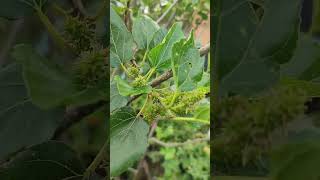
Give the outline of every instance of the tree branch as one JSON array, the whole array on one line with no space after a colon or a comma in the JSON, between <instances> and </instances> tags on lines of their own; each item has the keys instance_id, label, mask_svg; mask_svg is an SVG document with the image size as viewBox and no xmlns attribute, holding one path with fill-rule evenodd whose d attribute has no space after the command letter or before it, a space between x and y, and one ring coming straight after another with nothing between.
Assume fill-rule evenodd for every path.
<instances>
[{"instance_id":1,"label":"tree branch","mask_svg":"<svg viewBox=\"0 0 320 180\"><path fill-rule=\"evenodd\" d=\"M192 144L196 144L209 141L210 139L209 137L193 139L192 140L188 140L184 142L164 142L156 138L152 137L153 138L149 138L149 143L151 144L155 144L165 147L178 147Z\"/></svg>"},{"instance_id":2,"label":"tree branch","mask_svg":"<svg viewBox=\"0 0 320 180\"><path fill-rule=\"evenodd\" d=\"M72 2L76 9L84 16L88 17L89 16L86 9L85 8L83 4L82 0L72 0Z\"/></svg>"},{"instance_id":3,"label":"tree branch","mask_svg":"<svg viewBox=\"0 0 320 180\"><path fill-rule=\"evenodd\" d=\"M66 113L63 118L64 120L61 124L57 129L52 139L57 139L67 130L73 125L79 122L85 117L89 115L99 108L103 106L106 103L104 102L98 102L98 103L74 108L68 109Z\"/></svg>"},{"instance_id":4,"label":"tree branch","mask_svg":"<svg viewBox=\"0 0 320 180\"><path fill-rule=\"evenodd\" d=\"M210 42L208 43L199 50L200 54L200 56L203 56L209 53L210 49Z\"/></svg>"},{"instance_id":5,"label":"tree branch","mask_svg":"<svg viewBox=\"0 0 320 180\"><path fill-rule=\"evenodd\" d=\"M129 31L132 31L132 26L131 15L132 17L131 10L131 0L128 0L127 3L127 9L124 14L124 21Z\"/></svg>"},{"instance_id":6,"label":"tree branch","mask_svg":"<svg viewBox=\"0 0 320 180\"><path fill-rule=\"evenodd\" d=\"M171 5L162 15L156 22L158 23L162 21L164 18L171 10L178 2L178 0L175 0Z\"/></svg>"},{"instance_id":7,"label":"tree branch","mask_svg":"<svg viewBox=\"0 0 320 180\"><path fill-rule=\"evenodd\" d=\"M165 81L169 79L173 76L173 74L171 70L170 70L166 72L161 75L157 78L151 82L151 87L156 87ZM209 53L210 49L210 43L207 44L201 48L199 50L200 56L203 56ZM139 95L134 96L128 101L127 105L131 104L134 100L141 96L141 94Z\"/></svg>"}]
</instances>

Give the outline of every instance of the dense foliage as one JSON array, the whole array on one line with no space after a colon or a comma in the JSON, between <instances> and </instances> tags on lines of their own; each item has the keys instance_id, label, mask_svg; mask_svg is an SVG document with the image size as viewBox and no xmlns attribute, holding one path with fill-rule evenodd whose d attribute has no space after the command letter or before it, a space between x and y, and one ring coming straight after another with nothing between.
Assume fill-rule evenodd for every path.
<instances>
[{"instance_id":1,"label":"dense foliage","mask_svg":"<svg viewBox=\"0 0 320 180\"><path fill-rule=\"evenodd\" d=\"M6 0L1 2L0 14L3 27L13 27L3 30L7 33L0 37L3 45L0 74L1 88L0 101L0 140L1 144L0 153L0 179L7 180L15 180L28 179L32 180L49 179L55 180L60 179L106 179L109 170L107 150L108 140L107 133L106 118L109 111L107 104L109 97L107 92L109 77L107 42L108 32L107 22L108 10L106 1L90 1L83 5L80 0L76 3L71 3L64 1L30 0Z\"/></svg>"},{"instance_id":2,"label":"dense foliage","mask_svg":"<svg viewBox=\"0 0 320 180\"><path fill-rule=\"evenodd\" d=\"M111 129L110 160L111 177L120 176L124 178L143 179L149 176L156 176L160 179L209 179L209 161L210 153L208 132L210 112L208 95L210 91L209 74L206 59L202 56L208 53L208 49L204 51L198 46L193 30L189 31L186 27L192 25L193 20L186 22L178 19L183 16L189 17L188 12L183 12L179 10L186 1L176 5L177 2L167 2L170 11L178 14L177 19L170 20L167 25L159 24L150 17L158 17L157 8L160 4L153 2L141 2L133 7L125 5L120 1L113 1L111 8L110 26L111 38L110 61L112 68L111 75ZM190 7L193 3L197 7L204 3L190 1ZM140 13L142 12L148 8L150 12ZM144 167L146 163L149 170ZM132 172L125 173L128 169Z\"/></svg>"},{"instance_id":3,"label":"dense foliage","mask_svg":"<svg viewBox=\"0 0 320 180\"><path fill-rule=\"evenodd\" d=\"M213 4L214 40L214 94L214 109L212 116L214 126L212 144L214 154L211 158L212 175L220 179L248 179L259 176L263 179L269 178L283 180L290 179L318 179L320 175L314 167L320 153L319 144L319 130L316 123L317 116L315 115L319 109L315 108L314 103L319 95L319 75L320 43L315 38L316 31L319 21L318 16L319 10L318 1L314 1L314 13L312 26L307 33L300 32L302 1L282 0L248 1L237 4L231 0L215 0Z\"/></svg>"}]
</instances>

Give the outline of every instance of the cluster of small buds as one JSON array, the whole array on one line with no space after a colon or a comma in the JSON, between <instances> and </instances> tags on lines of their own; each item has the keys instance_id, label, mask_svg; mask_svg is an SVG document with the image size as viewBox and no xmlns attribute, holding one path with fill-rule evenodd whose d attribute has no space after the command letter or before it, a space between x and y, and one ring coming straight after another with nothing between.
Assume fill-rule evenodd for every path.
<instances>
[{"instance_id":1,"label":"cluster of small buds","mask_svg":"<svg viewBox=\"0 0 320 180\"><path fill-rule=\"evenodd\" d=\"M81 19L78 17L73 17L69 16L69 18L68 16L64 25L64 35L67 41L70 45L70 46L74 48L77 53L80 53L86 51L92 50L93 45L93 41L95 38L95 33L94 24L88 19Z\"/></svg>"},{"instance_id":2,"label":"cluster of small buds","mask_svg":"<svg viewBox=\"0 0 320 180\"><path fill-rule=\"evenodd\" d=\"M214 130L218 137L214 139L214 144L217 153L225 159L214 158L216 162L222 162L227 164L232 163L237 163L240 165L246 165L255 162L268 153L270 146L270 136L274 133L276 129L286 129L289 122L294 120L305 112L305 104L308 100L305 92L300 89L280 86L275 88L270 91L255 98L249 98L241 96L236 96L224 98L217 104L215 106L213 113L213 118L216 125ZM227 152L224 150L226 149L230 150ZM238 153L242 151L242 155ZM236 159L240 161L233 161Z\"/></svg>"},{"instance_id":3,"label":"cluster of small buds","mask_svg":"<svg viewBox=\"0 0 320 180\"><path fill-rule=\"evenodd\" d=\"M138 77L140 74L140 69L136 66L132 65L129 69L128 67L128 72L131 77Z\"/></svg>"},{"instance_id":4,"label":"cluster of small buds","mask_svg":"<svg viewBox=\"0 0 320 180\"><path fill-rule=\"evenodd\" d=\"M91 52L87 52L82 54L78 61L74 64L73 68L73 72L75 73L76 80L75 80L77 85L78 85L82 88L86 88L93 87L97 85L103 84L107 81L108 69L107 63L105 62L105 58L107 58L104 52L102 51L93 51Z\"/></svg>"},{"instance_id":5,"label":"cluster of small buds","mask_svg":"<svg viewBox=\"0 0 320 180\"><path fill-rule=\"evenodd\" d=\"M175 105L171 107L171 110L176 113L179 114L187 114L194 111L195 105L205 98L206 94L209 92L209 88L201 87L200 87L196 89L195 90L186 92L181 92L178 96Z\"/></svg>"},{"instance_id":6,"label":"cluster of small buds","mask_svg":"<svg viewBox=\"0 0 320 180\"><path fill-rule=\"evenodd\" d=\"M138 75L134 80L132 83L132 86L135 87L143 87L147 85L147 81L145 77L140 75Z\"/></svg>"}]
</instances>

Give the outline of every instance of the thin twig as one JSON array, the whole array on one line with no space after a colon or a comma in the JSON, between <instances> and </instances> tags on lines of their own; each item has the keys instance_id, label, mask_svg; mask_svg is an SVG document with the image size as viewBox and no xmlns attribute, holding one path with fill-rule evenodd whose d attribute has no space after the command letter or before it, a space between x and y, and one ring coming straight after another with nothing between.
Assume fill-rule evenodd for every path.
<instances>
[{"instance_id":1,"label":"thin twig","mask_svg":"<svg viewBox=\"0 0 320 180\"><path fill-rule=\"evenodd\" d=\"M131 12L131 0L128 0L127 3L127 8L124 14L124 20L127 27L130 32L132 28L131 15L132 17Z\"/></svg>"},{"instance_id":2,"label":"thin twig","mask_svg":"<svg viewBox=\"0 0 320 180\"><path fill-rule=\"evenodd\" d=\"M106 103L104 102L100 102L98 103L84 106L68 109L65 115L64 116L64 120L61 124L57 129L52 139L57 139L67 130L73 125L79 122L85 117L89 115L95 111L97 109L101 107Z\"/></svg>"},{"instance_id":3,"label":"thin twig","mask_svg":"<svg viewBox=\"0 0 320 180\"><path fill-rule=\"evenodd\" d=\"M165 17L171 10L178 2L178 0L175 0L171 5L162 15L156 22L158 23L162 21Z\"/></svg>"},{"instance_id":4,"label":"thin twig","mask_svg":"<svg viewBox=\"0 0 320 180\"><path fill-rule=\"evenodd\" d=\"M200 52L200 56L203 56L209 53L210 49L210 42L204 46L199 50Z\"/></svg>"},{"instance_id":5,"label":"thin twig","mask_svg":"<svg viewBox=\"0 0 320 180\"><path fill-rule=\"evenodd\" d=\"M136 174L137 172L137 170L133 168L128 168L128 171L133 172L131 173Z\"/></svg>"},{"instance_id":6,"label":"thin twig","mask_svg":"<svg viewBox=\"0 0 320 180\"><path fill-rule=\"evenodd\" d=\"M155 130L157 127L159 120L160 119L155 119L157 120L153 121L150 129L148 137L150 138L154 136L153 135L155 131Z\"/></svg>"},{"instance_id":7,"label":"thin twig","mask_svg":"<svg viewBox=\"0 0 320 180\"><path fill-rule=\"evenodd\" d=\"M209 141L211 139L208 137L200 138L184 141L186 142L164 142L156 138L152 137L153 138L149 138L149 143L151 144L155 144L165 147L177 147L184 146L192 144L196 144Z\"/></svg>"},{"instance_id":8,"label":"thin twig","mask_svg":"<svg viewBox=\"0 0 320 180\"><path fill-rule=\"evenodd\" d=\"M170 26L176 15L176 12L173 12L168 19L168 20L165 26L164 27L168 28Z\"/></svg>"},{"instance_id":9,"label":"thin twig","mask_svg":"<svg viewBox=\"0 0 320 180\"><path fill-rule=\"evenodd\" d=\"M66 41L58 31L56 28L49 19L45 13L44 15L44 13L39 5L38 5L34 7L39 18L43 25L44 25L51 36L54 42L58 45L59 45L59 48L64 51L67 49L68 49L74 53L75 53L75 51Z\"/></svg>"},{"instance_id":10,"label":"thin twig","mask_svg":"<svg viewBox=\"0 0 320 180\"><path fill-rule=\"evenodd\" d=\"M107 149L109 145L109 140L107 140L95 158L86 170L84 174L82 179L85 180L87 180L89 177L96 169L107 155Z\"/></svg>"},{"instance_id":11,"label":"thin twig","mask_svg":"<svg viewBox=\"0 0 320 180\"><path fill-rule=\"evenodd\" d=\"M157 78L151 82L151 87L156 87L165 81L169 79L173 76L173 74L171 70L170 70L166 72L161 75ZM203 56L209 53L210 49L210 43L207 44L201 48L200 47L199 53L200 51L200 56ZM142 95L140 94L135 96L134 96L130 99L129 100L127 104L128 105L130 104L139 97Z\"/></svg>"}]
</instances>

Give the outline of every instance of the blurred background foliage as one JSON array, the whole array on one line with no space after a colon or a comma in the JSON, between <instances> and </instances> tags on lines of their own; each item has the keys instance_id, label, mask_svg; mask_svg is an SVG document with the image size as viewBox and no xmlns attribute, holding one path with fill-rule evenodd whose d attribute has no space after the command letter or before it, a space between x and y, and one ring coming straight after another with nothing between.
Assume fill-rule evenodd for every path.
<instances>
[{"instance_id":1,"label":"blurred background foliage","mask_svg":"<svg viewBox=\"0 0 320 180\"><path fill-rule=\"evenodd\" d=\"M157 1L151 0L118 0L120 1L111 0L111 3L115 5L116 9L120 14L124 14L127 10L131 11L132 18L141 14L145 14L155 20L161 25L167 28L171 26L174 22L180 21L178 22L183 22L183 27L186 32L190 32L191 28L196 29L205 21L209 21L210 11L210 0L155 0ZM128 9L128 4L130 5Z\"/></svg>"},{"instance_id":2,"label":"blurred background foliage","mask_svg":"<svg viewBox=\"0 0 320 180\"><path fill-rule=\"evenodd\" d=\"M41 22L36 14L30 14L30 15L17 19L10 19L0 18L0 66L3 67L15 61L11 55L13 46L21 43L30 44L35 48L38 53L59 64L68 71L72 70L74 62L78 61L83 54L75 54L65 49L62 49L55 44L52 39L46 28ZM53 139L61 140L70 145L77 152L78 152L85 166L89 165L98 153L106 138L106 123L105 118L107 113L101 109L83 119L79 119L79 123L73 126L58 137L54 137ZM84 1L70 0L52 0L45 8L45 13L53 24L54 26L65 39L68 39L67 34L77 35L72 30L72 25L68 24L68 19L75 18L84 19L84 17L93 17L99 12L104 2L103 0L88 0ZM103 15L104 17L99 19L91 28L102 46L106 47L108 42L108 30L107 26L108 22L107 16ZM105 170L102 167L101 172L102 176L106 174Z\"/></svg>"},{"instance_id":3,"label":"blurred background foliage","mask_svg":"<svg viewBox=\"0 0 320 180\"><path fill-rule=\"evenodd\" d=\"M286 79L286 71L281 71L280 82L268 89L264 89L263 93L248 97L237 94L231 94L217 104L215 104L211 117L215 122L215 126L213 130L214 137L212 141L213 154L211 157L212 176L218 180L230 180L234 179L255 180L273 179L278 180L290 180L319 179L320 175L319 171L314 168L315 164L319 163L320 148L319 147L319 114L320 110L319 85L319 76L320 43L319 39L320 31L319 27L320 17L320 0L301 0L302 5L300 27L300 31L298 45L294 50L293 60L287 64L280 65L283 69L288 68L288 64L295 64L296 66L290 66L290 70L292 74L297 73L296 75L289 76L294 79L291 82ZM258 15L264 12L259 10L261 10L266 0L248 0L253 4ZM312 61L308 70L298 77L299 68L308 63L308 61ZM277 1L270 0L269 2L277 3ZM263 80L257 78L258 82ZM311 82L315 84L307 84ZM292 2L287 1L288 4ZM307 78L314 78L311 80Z\"/></svg>"}]
</instances>

